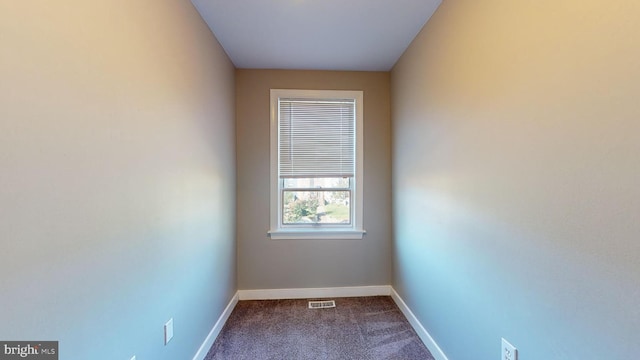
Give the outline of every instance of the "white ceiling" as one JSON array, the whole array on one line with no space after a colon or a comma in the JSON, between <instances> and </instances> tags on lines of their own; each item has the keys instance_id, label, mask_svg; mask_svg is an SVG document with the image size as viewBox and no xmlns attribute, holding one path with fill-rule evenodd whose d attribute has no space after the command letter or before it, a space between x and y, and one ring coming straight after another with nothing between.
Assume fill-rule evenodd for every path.
<instances>
[{"instance_id":1,"label":"white ceiling","mask_svg":"<svg viewBox=\"0 0 640 360\"><path fill-rule=\"evenodd\" d=\"M191 0L213 32L237 68L342 70L389 71L440 4L442 0Z\"/></svg>"}]
</instances>

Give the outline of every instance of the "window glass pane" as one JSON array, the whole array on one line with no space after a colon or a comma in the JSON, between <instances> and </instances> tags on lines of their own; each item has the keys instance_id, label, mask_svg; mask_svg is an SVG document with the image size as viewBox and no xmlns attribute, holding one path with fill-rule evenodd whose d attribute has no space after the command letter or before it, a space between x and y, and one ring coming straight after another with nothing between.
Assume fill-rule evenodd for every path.
<instances>
[{"instance_id":1,"label":"window glass pane","mask_svg":"<svg viewBox=\"0 0 640 360\"><path fill-rule=\"evenodd\" d=\"M350 224L350 191L283 191L283 224Z\"/></svg>"},{"instance_id":2,"label":"window glass pane","mask_svg":"<svg viewBox=\"0 0 640 360\"><path fill-rule=\"evenodd\" d=\"M324 189L329 188L333 188L348 189L349 187L350 178L337 177L339 178L288 178L284 179L284 188L322 188Z\"/></svg>"}]
</instances>

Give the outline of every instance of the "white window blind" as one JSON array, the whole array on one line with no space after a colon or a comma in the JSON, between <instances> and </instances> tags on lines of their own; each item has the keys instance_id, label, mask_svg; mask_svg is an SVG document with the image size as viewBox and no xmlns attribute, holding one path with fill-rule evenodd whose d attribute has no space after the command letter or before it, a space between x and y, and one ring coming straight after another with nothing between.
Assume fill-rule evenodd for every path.
<instances>
[{"instance_id":1,"label":"white window blind","mask_svg":"<svg viewBox=\"0 0 640 360\"><path fill-rule=\"evenodd\" d=\"M355 137L355 121L356 105L353 99L318 100L308 99L280 98L278 102L279 112L279 174L281 178L353 177L355 173Z\"/></svg>"}]
</instances>

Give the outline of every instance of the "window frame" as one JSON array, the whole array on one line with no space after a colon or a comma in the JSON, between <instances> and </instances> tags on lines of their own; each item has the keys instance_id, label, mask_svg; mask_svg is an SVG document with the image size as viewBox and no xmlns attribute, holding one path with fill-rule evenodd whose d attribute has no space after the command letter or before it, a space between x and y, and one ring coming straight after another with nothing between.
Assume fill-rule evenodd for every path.
<instances>
[{"instance_id":1,"label":"window frame","mask_svg":"<svg viewBox=\"0 0 640 360\"><path fill-rule=\"evenodd\" d=\"M270 89L270 228L268 235L273 239L361 239L365 233L363 226L363 187L364 171L363 166L364 152L363 141L364 137L363 130L363 118L364 114L363 97L363 91L355 90L312 90L290 89ZM320 224L316 223L304 224L283 224L283 207L284 181L279 175L279 98L295 98L320 100L335 99L354 99L356 104L355 133L355 173L352 183L352 190L350 202L351 214L351 224Z\"/></svg>"}]
</instances>

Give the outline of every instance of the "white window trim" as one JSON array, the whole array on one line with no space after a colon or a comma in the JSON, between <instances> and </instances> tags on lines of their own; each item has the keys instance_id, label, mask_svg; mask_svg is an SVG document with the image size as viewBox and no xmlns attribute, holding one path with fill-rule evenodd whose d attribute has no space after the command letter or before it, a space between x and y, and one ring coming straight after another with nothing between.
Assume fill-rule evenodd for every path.
<instances>
[{"instance_id":1,"label":"white window trim","mask_svg":"<svg viewBox=\"0 0 640 360\"><path fill-rule=\"evenodd\" d=\"M364 157L363 138L363 91L322 90L271 89L270 96L270 165L271 169L270 182L270 228L269 235L273 240L286 239L362 239L366 232L363 228L363 181L364 177L363 164ZM280 97L287 98L351 98L356 100L356 169L354 198L351 203L354 208L353 223L347 226L329 225L281 225L282 209L279 187L278 160L278 101Z\"/></svg>"}]
</instances>

